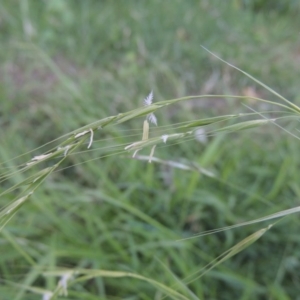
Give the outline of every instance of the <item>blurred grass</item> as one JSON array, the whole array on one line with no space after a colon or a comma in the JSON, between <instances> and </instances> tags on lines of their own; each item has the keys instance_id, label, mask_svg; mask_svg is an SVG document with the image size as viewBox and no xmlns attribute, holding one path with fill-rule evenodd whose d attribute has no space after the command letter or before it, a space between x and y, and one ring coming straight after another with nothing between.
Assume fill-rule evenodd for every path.
<instances>
[{"instance_id":1,"label":"blurred grass","mask_svg":"<svg viewBox=\"0 0 300 300\"><path fill-rule=\"evenodd\" d=\"M201 44L273 88L299 106L299 51L300 47L298 6L267 9L246 1L172 1L172 5L166 1L53 1L2 1L0 5L0 57L1 141L0 156L2 162L27 152L70 131L99 119L142 106L142 99L153 89L156 101L196 94L231 94L260 96L276 101L274 97L241 74L218 61L201 49ZM37 286L50 290L55 288L57 281L54 277L41 277L39 270L57 267L120 270L137 273L170 286L194 273L239 241L261 228L255 225L182 242L176 240L207 230L239 223L298 205L300 192L298 185L298 141L275 127L263 127L259 130L211 137L205 145L192 141L156 149L156 156L177 161L184 159L194 161L218 174L219 181L199 174L129 159L125 155L87 161L100 156L104 147L132 142L141 138L142 120L133 120L98 133L94 151L71 156L64 167L84 163L55 173L41 187L5 228L0 240L1 249L0 268L0 299L41 299L41 295L28 292L14 285ZM201 299L299 299L299 253L298 218L296 214L285 219L271 229L257 242L189 286L192 292ZM72 285L67 299L161 299L158 291L146 282L125 278L98 278ZM237 100L217 98L185 102L157 113L159 125L167 125L203 117L248 112ZM17 165L41 153L37 152L1 165L16 170ZM253 101L247 104L259 111L271 108ZM286 129L298 127L296 122L280 122ZM11 201L9 196L0 199L2 207ZM25 178L20 174L11 180L11 184ZM182 287L181 292L190 299L192 295ZM2 184L1 191L8 187Z\"/></svg>"}]
</instances>

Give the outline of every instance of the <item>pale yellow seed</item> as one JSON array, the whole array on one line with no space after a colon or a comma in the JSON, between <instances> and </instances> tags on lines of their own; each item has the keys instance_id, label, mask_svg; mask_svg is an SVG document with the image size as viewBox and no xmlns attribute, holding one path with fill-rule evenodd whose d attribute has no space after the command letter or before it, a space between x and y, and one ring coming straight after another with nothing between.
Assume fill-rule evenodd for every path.
<instances>
[{"instance_id":1,"label":"pale yellow seed","mask_svg":"<svg viewBox=\"0 0 300 300\"><path fill-rule=\"evenodd\" d=\"M149 136L149 124L147 120L145 120L143 126L143 132L142 141L144 141L148 140Z\"/></svg>"}]
</instances>

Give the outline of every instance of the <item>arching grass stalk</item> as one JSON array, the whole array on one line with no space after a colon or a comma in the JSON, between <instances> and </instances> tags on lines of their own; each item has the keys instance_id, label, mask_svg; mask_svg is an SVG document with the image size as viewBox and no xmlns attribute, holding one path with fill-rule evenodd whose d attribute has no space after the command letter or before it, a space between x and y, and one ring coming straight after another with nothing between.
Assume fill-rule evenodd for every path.
<instances>
[{"instance_id":1,"label":"arching grass stalk","mask_svg":"<svg viewBox=\"0 0 300 300\"><path fill-rule=\"evenodd\" d=\"M48 163L59 158L59 161L51 167L44 168L8 189L1 193L0 197L5 195L25 186L28 187L17 197L13 203L3 208L0 214L1 229L12 217L19 208L24 204L43 181L76 149L88 140L88 149L92 146L95 132L109 126L115 125L140 117L147 116L147 120L151 116L151 123L154 117L153 113L157 110L170 105L183 101L212 97L227 97L236 98L242 100L249 99L249 97L222 95L203 95L199 96L192 96L163 101L152 104L152 100L147 102L146 106L127 112L99 120L63 136L67 139L61 143L55 148L39 155L35 156L28 162L23 165L17 172L23 173L46 162ZM124 151L133 151L134 154L141 149L151 146L152 148L150 158L153 156L156 145L170 141L179 140L183 139L189 136L193 137L196 129L178 133L168 134L164 134L160 136L149 139L147 131L150 128L144 124L144 135L141 141L134 142L124 147ZM262 119L246 121L224 127L216 130L217 133L223 131L230 132L250 128L266 124L275 120ZM182 129L194 128L200 126L227 120L238 115L226 115L192 121L185 124ZM292 108L285 105L258 98L250 98L281 106L291 111L296 112L294 107ZM0 178L6 179L15 174L4 173Z\"/></svg>"},{"instance_id":2,"label":"arching grass stalk","mask_svg":"<svg viewBox=\"0 0 300 300\"><path fill-rule=\"evenodd\" d=\"M66 158L66 155L51 167L45 168L33 175L26 179L3 192L1 196L16 190L20 188L26 187L15 199L12 203L6 206L1 210L0 215L0 232L4 227L12 218L21 207L31 196L39 186L43 183L45 179L57 169ZM47 160L55 157L65 150L61 149L57 149L57 152L45 154L38 157L34 157L31 161L27 163L25 167L26 170ZM85 138L75 142L69 148L70 153L75 150L81 145L85 142Z\"/></svg>"},{"instance_id":3,"label":"arching grass stalk","mask_svg":"<svg viewBox=\"0 0 300 300\"><path fill-rule=\"evenodd\" d=\"M28 175L26 179L14 185L0 194L2 196L23 189L11 204L4 207L0 213L0 231L10 221L23 204L25 204L38 187L77 149L85 144L88 149L92 147L96 131L141 117L146 117L146 121L144 122L143 133L141 140L129 143L119 153L132 152L134 157L138 151L147 147L152 147L148 161L161 162L154 157L154 150L157 145L180 141L195 138L197 127L230 120L242 116L240 115L228 115L189 121L178 128L179 132L167 134L163 133L155 137L149 138L149 122L158 123L154 114L157 110L174 104L193 99L222 98L229 98L243 100L252 99L281 107L297 115L300 113L299 107L281 96L248 74L233 66L250 78L264 87L282 100L284 104L253 97L229 95L211 95L191 96L152 103L152 92L145 100L145 106L113 116L102 119L82 127L63 136L64 140L57 146L46 152L35 156L29 161L23 164L17 172L24 173L35 170L34 168L41 167L42 169L37 171L33 174ZM154 280L134 273L114 271L73 269L72 270L54 271L51 275L59 275L61 278L55 290L45 292L45 299L55 299L62 292L65 296L68 291L68 284L87 280L98 276L115 278L124 277L129 277L143 280L151 284L173 299L188 299L185 295L181 294L176 290ZM203 276L207 272L221 263L235 255L249 246L263 235L266 231L270 229L271 225L266 228L261 229L245 238L209 264L202 270L199 276ZM211 131L215 133L224 132L234 132L263 125L270 123L274 123L276 119L259 118L259 119L243 121L218 128ZM239 224L214 230L209 232L202 233L202 235L209 234L233 228L247 225L285 216L299 211L299 207L294 209L282 211L275 214ZM193 167L207 176L214 176L204 169ZM191 166L187 167L182 164L178 164L173 166L188 170L192 168ZM0 178L3 180L14 174L6 173ZM139 214L145 220L149 220L148 216ZM195 273L188 282L195 280ZM43 167L45 163L52 166Z\"/></svg>"},{"instance_id":4,"label":"arching grass stalk","mask_svg":"<svg viewBox=\"0 0 300 300\"><path fill-rule=\"evenodd\" d=\"M13 284L15 286L35 294L41 295L43 299L52 300L56 299L59 296L68 296L68 289L75 284L99 277L120 279L121 278L130 278L144 281L150 284L155 288L160 291L164 294L175 300L187 300L192 299L187 297L183 294L151 278L146 277L135 273L129 272L117 271L89 269L59 269L51 271L40 271L44 277L59 277L60 279L55 290L53 291L43 289L36 287L29 287L17 284Z\"/></svg>"}]
</instances>

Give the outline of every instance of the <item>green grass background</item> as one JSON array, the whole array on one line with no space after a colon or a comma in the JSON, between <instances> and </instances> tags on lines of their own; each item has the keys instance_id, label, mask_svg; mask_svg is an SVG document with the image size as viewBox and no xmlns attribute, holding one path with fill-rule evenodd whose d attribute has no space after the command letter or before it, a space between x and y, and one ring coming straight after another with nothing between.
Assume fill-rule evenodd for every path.
<instances>
[{"instance_id":1,"label":"green grass background","mask_svg":"<svg viewBox=\"0 0 300 300\"><path fill-rule=\"evenodd\" d=\"M0 156L3 170L18 171L18 165L41 153L37 151L15 160L10 160L73 130L102 118L142 106L143 99L153 88L155 101L202 94L227 94L246 95L250 93L277 102L275 97L240 73L217 60L199 46L202 45L260 80L299 106L300 21L298 1L157 1L53 0L49 1L5 0L0 2L0 102L1 141ZM58 267L114 270L137 273L172 287L185 279L241 240L261 228L259 224L180 242L176 240L207 230L236 224L297 206L299 202L299 141L273 125L236 134L219 134L209 138L205 145L193 140L155 149L157 157L178 161L193 161L217 173L217 180L195 173L130 159L130 154L115 154L105 147L130 143L141 138L143 118L97 132L92 151L70 155L62 170L51 175L2 231L0 238L0 299L41 299L41 295L29 291L23 287L32 286L53 290L58 278L40 276L40 270ZM299 299L300 240L298 214L282 220L253 245L187 286L198 299ZM163 294L148 283L132 278L98 278L74 284L69 290L69 296L56 299L162 299ZM189 101L163 109L156 114L160 126L173 124L194 119L249 111L236 100L216 98ZM17 172L14 178L1 184L1 191L25 178ZM280 122L285 129L299 128L297 119L293 122ZM253 101L246 104L260 111L270 108ZM15 195L0 198L1 207L6 205ZM164 128L151 128L151 135L164 133ZM188 299L193 299L190 292L182 291Z\"/></svg>"}]
</instances>

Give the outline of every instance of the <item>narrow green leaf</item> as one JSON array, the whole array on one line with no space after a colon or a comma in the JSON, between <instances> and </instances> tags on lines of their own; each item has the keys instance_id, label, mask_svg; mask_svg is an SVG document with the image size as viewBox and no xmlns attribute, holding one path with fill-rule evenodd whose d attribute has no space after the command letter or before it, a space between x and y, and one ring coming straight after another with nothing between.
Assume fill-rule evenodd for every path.
<instances>
[{"instance_id":1,"label":"narrow green leaf","mask_svg":"<svg viewBox=\"0 0 300 300\"><path fill-rule=\"evenodd\" d=\"M187 128L201 126L207 125L218 122L228 120L235 117L237 117L240 115L224 115L226 116L211 117L213 118L200 119L196 121L194 121L185 125L179 128Z\"/></svg>"},{"instance_id":2,"label":"narrow green leaf","mask_svg":"<svg viewBox=\"0 0 300 300\"><path fill-rule=\"evenodd\" d=\"M252 128L267 124L274 121L275 120L258 119L260 120L254 120L242 122L235 124L223 127L214 131L218 132L229 131L231 131L230 132L243 130Z\"/></svg>"}]
</instances>

